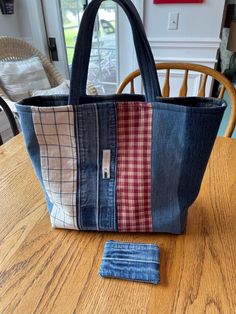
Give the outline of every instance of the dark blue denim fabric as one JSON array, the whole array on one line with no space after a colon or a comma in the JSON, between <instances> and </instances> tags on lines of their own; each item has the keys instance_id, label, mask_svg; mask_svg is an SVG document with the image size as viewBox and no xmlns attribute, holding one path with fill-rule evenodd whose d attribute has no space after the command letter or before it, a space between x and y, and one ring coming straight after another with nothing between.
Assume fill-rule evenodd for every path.
<instances>
[{"instance_id":1,"label":"dark blue denim fabric","mask_svg":"<svg viewBox=\"0 0 236 314\"><path fill-rule=\"evenodd\" d=\"M32 163L37 176L44 191L49 212L51 212L53 205L50 201L45 189L42 178L41 167L40 155L40 151L38 141L35 132L33 123L32 116L31 108L26 106L18 105L16 105L16 108L19 115L21 128L24 135L25 145Z\"/></svg>"},{"instance_id":2,"label":"dark blue denim fabric","mask_svg":"<svg viewBox=\"0 0 236 314\"><path fill-rule=\"evenodd\" d=\"M107 241L105 246L99 273L102 277L106 277L122 279L136 281L145 282L154 284L158 284L160 281L160 251L158 246L154 244L136 243L121 242L111 241Z\"/></svg>"},{"instance_id":3,"label":"dark blue denim fabric","mask_svg":"<svg viewBox=\"0 0 236 314\"><path fill-rule=\"evenodd\" d=\"M79 230L90 230L113 231L117 230L116 223L116 193L115 189L116 177L116 148L117 144L116 133L116 113L115 104L89 104L75 107L75 128L77 143L78 168L77 171L77 218ZM111 150L111 175L109 179L102 179L102 161L104 148Z\"/></svg>"},{"instance_id":4,"label":"dark blue denim fabric","mask_svg":"<svg viewBox=\"0 0 236 314\"><path fill-rule=\"evenodd\" d=\"M116 196L116 171L117 149L117 145L116 112L116 108L114 103L109 103L107 104L98 104L97 107L98 111L99 131L99 140L100 138L99 147L99 230L110 231L117 231ZM110 173L110 178L104 179L102 176L102 168L103 150L110 149L111 150Z\"/></svg>"},{"instance_id":5,"label":"dark blue denim fabric","mask_svg":"<svg viewBox=\"0 0 236 314\"><path fill-rule=\"evenodd\" d=\"M98 162L99 150L98 117L97 109L95 104L87 104L89 105L75 107L75 128L77 144L77 216L78 228L82 230L99 230L98 221L99 211L97 194L98 196L98 185L99 167Z\"/></svg>"}]
</instances>

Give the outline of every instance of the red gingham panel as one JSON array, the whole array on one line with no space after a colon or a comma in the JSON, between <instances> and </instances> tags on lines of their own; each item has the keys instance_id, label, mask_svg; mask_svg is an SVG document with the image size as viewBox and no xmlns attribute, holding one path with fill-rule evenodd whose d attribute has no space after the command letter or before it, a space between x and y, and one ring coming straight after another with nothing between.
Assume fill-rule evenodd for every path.
<instances>
[{"instance_id":1,"label":"red gingham panel","mask_svg":"<svg viewBox=\"0 0 236 314\"><path fill-rule=\"evenodd\" d=\"M118 231L135 232L152 232L151 191L151 156L152 134L152 108L151 104L134 102L132 103L117 103L118 154L117 159L117 199Z\"/></svg>"}]
</instances>

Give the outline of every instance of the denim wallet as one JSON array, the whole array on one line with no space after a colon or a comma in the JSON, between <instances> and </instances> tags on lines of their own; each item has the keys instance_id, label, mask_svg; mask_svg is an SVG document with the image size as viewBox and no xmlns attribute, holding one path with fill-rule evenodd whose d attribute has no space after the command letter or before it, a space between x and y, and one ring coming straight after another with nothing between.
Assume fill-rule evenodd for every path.
<instances>
[{"instance_id":1,"label":"denim wallet","mask_svg":"<svg viewBox=\"0 0 236 314\"><path fill-rule=\"evenodd\" d=\"M160 250L158 246L154 244L136 243L121 242L111 241L107 241L105 244L103 256L99 274L103 277L122 279L157 284L160 282Z\"/></svg>"}]
</instances>

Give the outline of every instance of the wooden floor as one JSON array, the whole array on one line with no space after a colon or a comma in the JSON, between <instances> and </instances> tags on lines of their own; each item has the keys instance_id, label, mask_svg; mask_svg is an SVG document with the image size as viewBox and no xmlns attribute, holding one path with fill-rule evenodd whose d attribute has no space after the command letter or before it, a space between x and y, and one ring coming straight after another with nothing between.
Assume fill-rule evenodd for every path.
<instances>
[{"instance_id":1,"label":"wooden floor","mask_svg":"<svg viewBox=\"0 0 236 314\"><path fill-rule=\"evenodd\" d=\"M236 313L236 151L236 140L218 138L204 180L199 197L190 209L186 234L181 236L161 234L129 234L82 232L51 229L43 194L31 166L23 145L21 134L0 148L0 313L144 313L180 313L222 313L231 314ZM98 274L105 241L110 240L155 243L159 245L161 250L161 285L156 285L101 278Z\"/></svg>"}]
</instances>

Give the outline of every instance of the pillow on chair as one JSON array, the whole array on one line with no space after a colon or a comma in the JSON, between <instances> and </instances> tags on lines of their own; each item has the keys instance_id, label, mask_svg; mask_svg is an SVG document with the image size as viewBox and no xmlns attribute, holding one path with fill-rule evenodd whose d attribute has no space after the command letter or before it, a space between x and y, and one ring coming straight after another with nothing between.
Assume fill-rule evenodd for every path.
<instances>
[{"instance_id":1,"label":"pillow on chair","mask_svg":"<svg viewBox=\"0 0 236 314\"><path fill-rule=\"evenodd\" d=\"M60 95L64 94L67 95L69 94L70 84L69 80L66 81L56 87L46 90L34 90L29 92L30 96L40 96L57 95L55 94ZM86 90L88 96L89 95L97 95L97 91L95 86L92 83L88 82Z\"/></svg>"},{"instance_id":2,"label":"pillow on chair","mask_svg":"<svg viewBox=\"0 0 236 314\"><path fill-rule=\"evenodd\" d=\"M49 81L42 64L38 57L35 56L28 59L12 61L0 61L0 85L11 100L17 102L21 100L30 96L28 91L37 90L42 90L51 88Z\"/></svg>"},{"instance_id":3,"label":"pillow on chair","mask_svg":"<svg viewBox=\"0 0 236 314\"><path fill-rule=\"evenodd\" d=\"M69 94L69 84L68 86L67 82L63 82L63 83L53 88L44 90L34 90L29 92L30 96L41 96L56 95Z\"/></svg>"}]
</instances>

